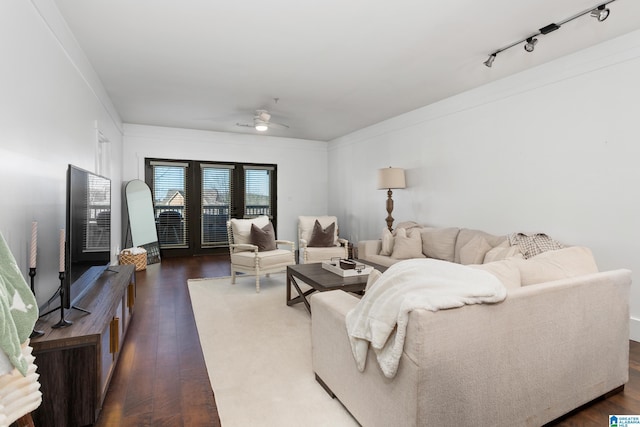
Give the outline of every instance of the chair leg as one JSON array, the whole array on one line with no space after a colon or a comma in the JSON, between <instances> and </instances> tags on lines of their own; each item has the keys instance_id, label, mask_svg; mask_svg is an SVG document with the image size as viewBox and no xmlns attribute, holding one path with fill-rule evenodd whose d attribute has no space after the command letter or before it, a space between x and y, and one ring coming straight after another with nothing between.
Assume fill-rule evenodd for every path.
<instances>
[{"instance_id":1,"label":"chair leg","mask_svg":"<svg viewBox=\"0 0 640 427\"><path fill-rule=\"evenodd\" d=\"M258 293L260 292L259 273L258 275L256 271L256 292Z\"/></svg>"},{"instance_id":2,"label":"chair leg","mask_svg":"<svg viewBox=\"0 0 640 427\"><path fill-rule=\"evenodd\" d=\"M236 274L235 270L232 269L231 274L231 284L235 284L236 282Z\"/></svg>"}]
</instances>

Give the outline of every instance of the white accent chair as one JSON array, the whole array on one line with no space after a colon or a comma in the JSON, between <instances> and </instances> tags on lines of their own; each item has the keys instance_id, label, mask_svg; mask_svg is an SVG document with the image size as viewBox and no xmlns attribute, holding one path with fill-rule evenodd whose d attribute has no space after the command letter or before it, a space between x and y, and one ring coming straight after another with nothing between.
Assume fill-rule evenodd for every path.
<instances>
[{"instance_id":1,"label":"white accent chair","mask_svg":"<svg viewBox=\"0 0 640 427\"><path fill-rule=\"evenodd\" d=\"M316 263L330 260L337 257L344 259L348 258L348 240L343 238L338 237L338 224L336 216L298 216L298 244L302 263ZM326 247L308 247L309 242L310 242L316 219L324 229L335 222L335 229L334 246Z\"/></svg>"},{"instance_id":2,"label":"white accent chair","mask_svg":"<svg viewBox=\"0 0 640 427\"><path fill-rule=\"evenodd\" d=\"M250 219L232 219L227 222L227 229L231 262L231 270L232 284L235 284L237 272L255 275L256 292L260 292L260 275L265 275L268 277L270 273L286 270L286 266L295 264L294 242L283 240L276 240L277 249L269 251L258 251L258 246L251 244L250 232L252 223L261 228L269 223L269 219L266 215ZM289 245L290 249L280 249L278 245Z\"/></svg>"}]
</instances>

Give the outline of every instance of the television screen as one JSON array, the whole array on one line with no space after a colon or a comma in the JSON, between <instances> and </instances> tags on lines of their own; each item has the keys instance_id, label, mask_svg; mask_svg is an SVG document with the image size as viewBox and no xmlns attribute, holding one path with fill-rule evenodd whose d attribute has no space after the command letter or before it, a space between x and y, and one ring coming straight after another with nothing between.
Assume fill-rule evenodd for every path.
<instances>
[{"instance_id":1,"label":"television screen","mask_svg":"<svg viewBox=\"0 0 640 427\"><path fill-rule=\"evenodd\" d=\"M91 286L102 272L110 265L111 241L111 183L109 179L71 165L69 165L67 177L67 207L66 224L65 275L63 301L65 308L71 308L76 300L82 296Z\"/></svg>"}]
</instances>

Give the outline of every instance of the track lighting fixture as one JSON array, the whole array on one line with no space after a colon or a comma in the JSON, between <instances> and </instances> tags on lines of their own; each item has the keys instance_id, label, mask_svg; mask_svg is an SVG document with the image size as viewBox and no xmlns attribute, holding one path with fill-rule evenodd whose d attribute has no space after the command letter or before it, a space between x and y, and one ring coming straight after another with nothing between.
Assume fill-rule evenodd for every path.
<instances>
[{"instance_id":1,"label":"track lighting fixture","mask_svg":"<svg viewBox=\"0 0 640 427\"><path fill-rule=\"evenodd\" d=\"M586 10L579 13L556 23L549 24L541 28L536 32L523 39L510 44L497 50L490 54L488 58L484 63L486 67L491 68L496 57L499 53L522 43L525 43L524 48L527 52L533 52L538 41L536 36L545 35L558 29L566 23L574 20L584 15L589 14L600 22L605 21L608 17L611 11L605 6L617 0L607 0L595 8Z\"/></svg>"},{"instance_id":2,"label":"track lighting fixture","mask_svg":"<svg viewBox=\"0 0 640 427\"><path fill-rule=\"evenodd\" d=\"M599 6L595 9L591 10L590 15L595 18L600 22L602 22L607 19L610 13L610 11L604 4Z\"/></svg>"},{"instance_id":3,"label":"track lighting fixture","mask_svg":"<svg viewBox=\"0 0 640 427\"><path fill-rule=\"evenodd\" d=\"M496 57L496 56L495 52L494 54L490 55L488 59L484 62L484 65L490 68L492 65Z\"/></svg>"},{"instance_id":4,"label":"track lighting fixture","mask_svg":"<svg viewBox=\"0 0 640 427\"><path fill-rule=\"evenodd\" d=\"M539 39L531 37L526 40L527 43L524 46L525 51L529 52L533 52L536 44L537 44L538 40Z\"/></svg>"}]
</instances>

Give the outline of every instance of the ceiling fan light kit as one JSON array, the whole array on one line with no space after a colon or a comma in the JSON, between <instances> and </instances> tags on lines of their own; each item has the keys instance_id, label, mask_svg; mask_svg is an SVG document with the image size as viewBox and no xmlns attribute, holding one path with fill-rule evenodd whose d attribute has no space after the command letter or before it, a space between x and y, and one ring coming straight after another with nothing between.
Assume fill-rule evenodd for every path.
<instances>
[{"instance_id":1,"label":"ceiling fan light kit","mask_svg":"<svg viewBox=\"0 0 640 427\"><path fill-rule=\"evenodd\" d=\"M502 52L522 43L525 43L524 48L527 52L533 52L535 46L538 41L535 37L541 35L545 35L557 30L564 24L587 14L595 18L600 22L602 22L608 18L610 11L606 6L617 0L608 0L595 8L589 9L581 12L563 20L557 23L551 23L541 28L535 33L521 40L517 41L497 50L490 54L488 59L482 63L487 67L491 68L497 55Z\"/></svg>"},{"instance_id":2,"label":"ceiling fan light kit","mask_svg":"<svg viewBox=\"0 0 640 427\"><path fill-rule=\"evenodd\" d=\"M253 127L256 131L260 132L264 132L268 130L270 126L289 128L289 126L284 124L271 122L271 114L266 110L260 109L255 111L255 114L253 118L253 124L236 123L237 126L244 127Z\"/></svg>"}]
</instances>

